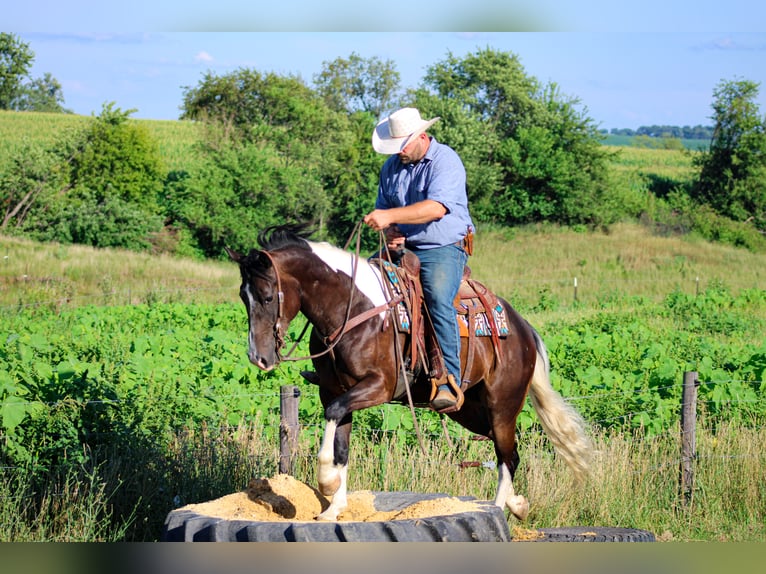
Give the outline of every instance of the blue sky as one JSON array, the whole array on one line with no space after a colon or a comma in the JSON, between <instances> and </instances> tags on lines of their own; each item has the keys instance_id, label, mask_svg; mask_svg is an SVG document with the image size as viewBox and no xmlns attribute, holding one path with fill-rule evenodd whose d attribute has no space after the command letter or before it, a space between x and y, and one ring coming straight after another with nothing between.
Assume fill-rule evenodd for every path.
<instances>
[{"instance_id":1,"label":"blue sky","mask_svg":"<svg viewBox=\"0 0 766 574\"><path fill-rule=\"evenodd\" d=\"M514 1L440 2L387 2L379 13L373 14L359 2L315 2L247 3L220 0L216 3L133 0L130 9L92 0L73 0L37 11L15 4L5 8L0 31L16 33L35 51L34 78L49 72L62 83L66 106L79 114L98 113L105 102L114 102L122 109L136 109L135 118L177 119L184 86L196 86L206 71L224 74L243 67L286 74L298 74L310 83L325 62L352 54L394 61L405 88L419 84L426 68L452 54L460 57L486 47L518 54L527 73L543 82L556 82L564 95L579 99L589 115L603 129L657 124L682 125L710 124L714 89L721 80L746 79L761 83L760 108L766 113L766 7L748 6L746 0L729 0L726 10L709 0L645 0L636 9L603 0L583 0L579 3L538 0L532 9Z\"/></svg>"}]
</instances>

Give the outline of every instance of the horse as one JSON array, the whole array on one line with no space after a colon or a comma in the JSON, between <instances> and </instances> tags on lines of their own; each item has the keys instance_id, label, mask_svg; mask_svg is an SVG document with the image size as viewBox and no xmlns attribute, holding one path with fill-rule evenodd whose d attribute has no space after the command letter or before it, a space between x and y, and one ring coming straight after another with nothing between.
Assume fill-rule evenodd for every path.
<instances>
[{"instance_id":1,"label":"horse","mask_svg":"<svg viewBox=\"0 0 766 574\"><path fill-rule=\"evenodd\" d=\"M305 223L270 227L257 234L261 249L251 249L246 256L226 247L230 259L238 264L241 276L240 295L248 316L248 361L265 372L279 366L286 329L300 311L311 326L309 345L314 371L303 376L319 386L320 401L324 409L325 426L317 460L317 488L331 503L316 519L334 522L347 506L348 455L353 412L395 401L401 366L397 354L408 334L400 332L391 318L393 303L379 268L354 252L312 239ZM476 338L468 372L461 378L474 383L464 391L464 403L459 410L446 415L473 433L492 439L497 460L498 480L494 505L508 508L517 519L524 520L529 513L529 500L514 491L513 479L520 460L516 438L516 422L527 395L557 454L564 459L579 484L588 476L591 446L582 417L551 385L549 356L540 334L504 300L498 297L507 317L508 334L495 346L488 337ZM421 371L407 389L411 406L428 407L430 387ZM466 368L467 341L461 337L461 364Z\"/></svg>"}]
</instances>

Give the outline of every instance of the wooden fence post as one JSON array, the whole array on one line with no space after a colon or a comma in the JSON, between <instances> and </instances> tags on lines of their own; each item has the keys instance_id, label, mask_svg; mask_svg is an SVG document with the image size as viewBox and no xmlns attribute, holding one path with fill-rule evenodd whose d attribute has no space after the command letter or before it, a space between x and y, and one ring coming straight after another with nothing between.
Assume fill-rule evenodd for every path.
<instances>
[{"instance_id":1,"label":"wooden fence post","mask_svg":"<svg viewBox=\"0 0 766 574\"><path fill-rule=\"evenodd\" d=\"M297 447L298 430L299 426L298 419L300 390L297 386L289 385L280 386L280 444L279 473L292 475L293 469L293 456Z\"/></svg>"},{"instance_id":2,"label":"wooden fence post","mask_svg":"<svg viewBox=\"0 0 766 574\"><path fill-rule=\"evenodd\" d=\"M696 409L698 380L697 379L697 372L684 372L681 411L681 450L680 473L680 486L684 504L692 503L693 495L694 471L694 461L696 457Z\"/></svg>"}]
</instances>

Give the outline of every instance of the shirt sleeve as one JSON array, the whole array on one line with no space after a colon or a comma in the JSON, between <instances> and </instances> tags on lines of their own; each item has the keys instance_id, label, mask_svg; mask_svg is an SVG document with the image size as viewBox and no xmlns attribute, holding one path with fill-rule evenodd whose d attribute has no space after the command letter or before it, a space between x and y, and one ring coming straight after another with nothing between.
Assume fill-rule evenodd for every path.
<instances>
[{"instance_id":1,"label":"shirt sleeve","mask_svg":"<svg viewBox=\"0 0 766 574\"><path fill-rule=\"evenodd\" d=\"M456 152L449 148L442 146L433 156L430 176L427 186L427 198L441 203L448 212L454 212L459 202L464 199L466 186L466 174L463 164Z\"/></svg>"}]
</instances>

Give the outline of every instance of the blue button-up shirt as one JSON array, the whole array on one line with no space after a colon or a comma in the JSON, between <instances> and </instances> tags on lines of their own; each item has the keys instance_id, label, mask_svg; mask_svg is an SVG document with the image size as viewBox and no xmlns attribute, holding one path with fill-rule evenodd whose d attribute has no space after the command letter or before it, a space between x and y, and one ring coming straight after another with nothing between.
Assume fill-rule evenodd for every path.
<instances>
[{"instance_id":1,"label":"blue button-up shirt","mask_svg":"<svg viewBox=\"0 0 766 574\"><path fill-rule=\"evenodd\" d=\"M465 236L469 227L473 230L473 224L468 207L465 169L458 155L453 149L431 137L429 149L423 159L415 164L404 165L397 155L393 155L386 161L381 170L378 193L375 208L382 209L407 206L428 199L441 203L446 208L446 213L441 219L423 224L397 224L405 236L408 246L421 249L435 248L458 242Z\"/></svg>"}]
</instances>

